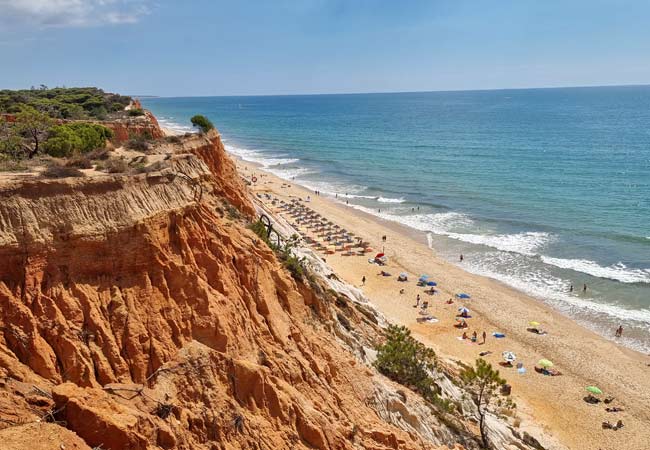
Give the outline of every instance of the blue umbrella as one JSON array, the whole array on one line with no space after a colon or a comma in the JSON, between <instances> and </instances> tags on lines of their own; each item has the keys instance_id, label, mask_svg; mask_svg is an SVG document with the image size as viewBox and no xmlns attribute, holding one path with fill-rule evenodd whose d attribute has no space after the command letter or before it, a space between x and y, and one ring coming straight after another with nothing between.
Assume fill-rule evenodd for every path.
<instances>
[{"instance_id":1,"label":"blue umbrella","mask_svg":"<svg viewBox=\"0 0 650 450\"><path fill-rule=\"evenodd\" d=\"M428 284L426 285L431 286L437 286L437 283L433 281L430 281L426 283Z\"/></svg>"},{"instance_id":2,"label":"blue umbrella","mask_svg":"<svg viewBox=\"0 0 650 450\"><path fill-rule=\"evenodd\" d=\"M403 272L398 275L403 278L406 278L407 277L407 273Z\"/></svg>"},{"instance_id":3,"label":"blue umbrella","mask_svg":"<svg viewBox=\"0 0 650 450\"><path fill-rule=\"evenodd\" d=\"M458 298L465 299L469 299L470 297L471 296L465 293L459 293L461 294L456 294L457 299Z\"/></svg>"},{"instance_id":4,"label":"blue umbrella","mask_svg":"<svg viewBox=\"0 0 650 450\"><path fill-rule=\"evenodd\" d=\"M426 280L430 277L427 275L421 275L420 278L420 280Z\"/></svg>"},{"instance_id":5,"label":"blue umbrella","mask_svg":"<svg viewBox=\"0 0 650 450\"><path fill-rule=\"evenodd\" d=\"M471 311L467 308L466 307L462 307L458 308L458 310L460 313L468 313Z\"/></svg>"}]
</instances>

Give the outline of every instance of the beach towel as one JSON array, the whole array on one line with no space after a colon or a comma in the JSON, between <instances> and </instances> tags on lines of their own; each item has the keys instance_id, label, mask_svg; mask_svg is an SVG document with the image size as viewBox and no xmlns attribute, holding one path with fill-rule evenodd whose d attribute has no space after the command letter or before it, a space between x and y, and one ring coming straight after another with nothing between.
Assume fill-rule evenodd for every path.
<instances>
[{"instance_id":1,"label":"beach towel","mask_svg":"<svg viewBox=\"0 0 650 450\"><path fill-rule=\"evenodd\" d=\"M505 334L497 332L493 332L492 335L493 337L498 338L505 338L506 336Z\"/></svg>"}]
</instances>

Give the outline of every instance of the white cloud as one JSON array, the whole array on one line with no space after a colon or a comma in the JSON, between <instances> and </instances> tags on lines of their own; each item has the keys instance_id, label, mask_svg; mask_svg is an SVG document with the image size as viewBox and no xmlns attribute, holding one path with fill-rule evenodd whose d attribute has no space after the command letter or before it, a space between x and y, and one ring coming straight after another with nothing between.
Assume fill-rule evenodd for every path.
<instances>
[{"instance_id":1,"label":"white cloud","mask_svg":"<svg viewBox=\"0 0 650 450\"><path fill-rule=\"evenodd\" d=\"M0 0L0 23L8 25L21 25L28 24L33 25L63 27L75 27L94 26L106 24L114 24L135 23L144 15L149 14L148 0Z\"/></svg>"}]
</instances>

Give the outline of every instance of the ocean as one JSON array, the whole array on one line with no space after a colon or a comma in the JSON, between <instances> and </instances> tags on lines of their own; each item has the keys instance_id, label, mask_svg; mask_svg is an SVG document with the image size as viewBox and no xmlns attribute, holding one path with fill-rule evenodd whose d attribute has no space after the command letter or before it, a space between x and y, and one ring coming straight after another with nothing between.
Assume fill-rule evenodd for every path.
<instances>
[{"instance_id":1,"label":"ocean","mask_svg":"<svg viewBox=\"0 0 650 450\"><path fill-rule=\"evenodd\" d=\"M494 278L535 297L610 339L619 323L625 327L622 343L639 351L650 352L650 86L376 94L232 97L142 98L142 104L159 118L161 125L179 131L193 131L189 119L193 114L204 114L216 124L229 151L241 158L261 164L266 170L386 220L395 221L426 234L429 244L440 255L470 271Z\"/></svg>"}]
</instances>

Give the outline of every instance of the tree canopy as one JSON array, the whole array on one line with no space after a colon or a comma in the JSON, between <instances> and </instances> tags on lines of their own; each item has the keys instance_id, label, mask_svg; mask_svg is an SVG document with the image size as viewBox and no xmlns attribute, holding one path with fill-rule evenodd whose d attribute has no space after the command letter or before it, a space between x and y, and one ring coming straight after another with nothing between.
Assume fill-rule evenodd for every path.
<instances>
[{"instance_id":1,"label":"tree canopy","mask_svg":"<svg viewBox=\"0 0 650 450\"><path fill-rule=\"evenodd\" d=\"M403 326L390 325L387 330L385 343L377 348L378 352L375 366L382 374L399 383L409 387L420 394L429 401L434 401L438 390L430 373L435 369L436 356L434 351L412 337L410 330Z\"/></svg>"},{"instance_id":2,"label":"tree canopy","mask_svg":"<svg viewBox=\"0 0 650 450\"><path fill-rule=\"evenodd\" d=\"M98 148L102 148L106 146L106 141L111 139L113 135L111 130L101 125L88 123L71 123L51 127L48 138L44 144L45 151L50 155L56 157L68 157L76 153L86 153Z\"/></svg>"},{"instance_id":3,"label":"tree canopy","mask_svg":"<svg viewBox=\"0 0 650 450\"><path fill-rule=\"evenodd\" d=\"M206 133L210 130L215 128L211 121L202 115L196 115L191 118L191 122L194 126L199 128L202 133Z\"/></svg>"},{"instance_id":4,"label":"tree canopy","mask_svg":"<svg viewBox=\"0 0 650 450\"><path fill-rule=\"evenodd\" d=\"M70 88L57 88L49 89L44 86L38 89L34 88L27 90L0 90L0 113L17 113L27 105L45 113L49 116L56 119L105 119L109 114L121 111L132 101L131 97L108 93L100 89L92 87Z\"/></svg>"},{"instance_id":5,"label":"tree canopy","mask_svg":"<svg viewBox=\"0 0 650 450\"><path fill-rule=\"evenodd\" d=\"M472 399L476 405L479 417L479 426L484 448L489 448L488 436L485 426L485 416L490 407L493 396L498 395L498 389L507 382L501 378L498 370L494 370L492 366L481 358L477 359L474 367L470 366L465 368L460 374L461 379L472 396Z\"/></svg>"}]
</instances>

